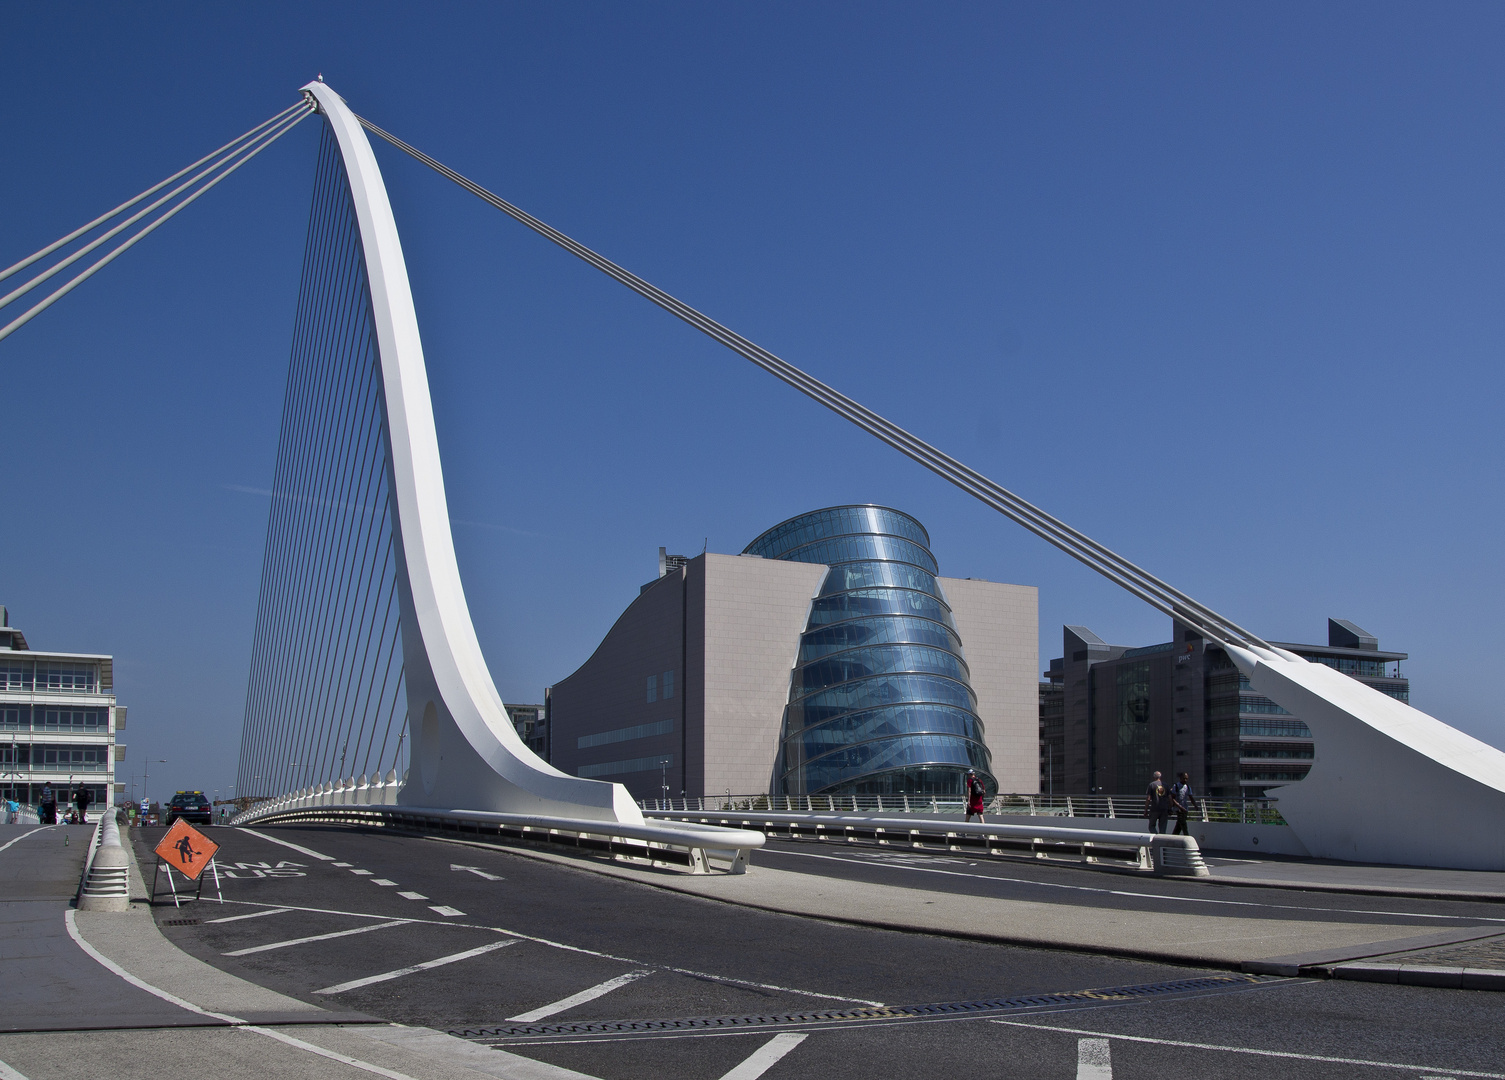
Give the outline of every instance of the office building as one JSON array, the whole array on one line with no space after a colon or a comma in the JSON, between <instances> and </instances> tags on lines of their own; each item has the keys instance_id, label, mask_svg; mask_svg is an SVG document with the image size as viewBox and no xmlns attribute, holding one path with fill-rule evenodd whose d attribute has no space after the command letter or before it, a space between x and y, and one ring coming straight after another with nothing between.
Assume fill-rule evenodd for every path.
<instances>
[{"instance_id":1,"label":"office building","mask_svg":"<svg viewBox=\"0 0 1505 1080\"><path fill-rule=\"evenodd\" d=\"M518 735L527 747L545 761L551 760L548 735L547 704L522 705L518 704L504 704L505 709Z\"/></svg>"},{"instance_id":2,"label":"office building","mask_svg":"<svg viewBox=\"0 0 1505 1080\"><path fill-rule=\"evenodd\" d=\"M1270 787L1304 779L1314 754L1312 734L1300 718L1252 690L1222 648L1176 623L1172 641L1136 648L1107 644L1083 626L1063 627L1063 657L1053 660L1040 689L1041 789L1065 793L1142 794L1153 771L1190 773L1194 790L1216 797L1262 797ZM1327 646L1280 642L1271 643L1316 663L1323 663L1397 699L1409 702L1409 681L1399 672L1405 653L1379 651L1378 640L1347 620L1330 619Z\"/></svg>"},{"instance_id":3,"label":"office building","mask_svg":"<svg viewBox=\"0 0 1505 1080\"><path fill-rule=\"evenodd\" d=\"M1037 705L1037 591L1032 587L939 576L928 535L916 519L889 508L863 505L830 508L798 516L763 533L739 555L708 553L691 559L660 553L660 577L647 584L584 666L549 690L552 764L575 775L623 782L638 799L716 794L960 792L966 768L976 768L990 788L1029 791L1036 787Z\"/></svg>"},{"instance_id":4,"label":"office building","mask_svg":"<svg viewBox=\"0 0 1505 1080\"><path fill-rule=\"evenodd\" d=\"M89 789L93 809L111 805L124 786L115 782L116 761L124 758L125 746L115 742L116 733L125 727L126 708L117 704L113 691L113 657L106 655L51 652L32 649L21 629L10 626L6 609L0 606L0 794L35 806L45 785L51 785L61 804L71 788L81 785Z\"/></svg>"}]
</instances>

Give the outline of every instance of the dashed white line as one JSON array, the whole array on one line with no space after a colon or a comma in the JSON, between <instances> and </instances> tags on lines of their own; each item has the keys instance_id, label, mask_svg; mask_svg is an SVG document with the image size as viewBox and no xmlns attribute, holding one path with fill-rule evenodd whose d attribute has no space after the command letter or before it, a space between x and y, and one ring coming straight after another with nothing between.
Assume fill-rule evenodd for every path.
<instances>
[{"instance_id":1,"label":"dashed white line","mask_svg":"<svg viewBox=\"0 0 1505 1080\"><path fill-rule=\"evenodd\" d=\"M449 918L457 917L465 915L464 912L447 905L430 905L429 909L444 917Z\"/></svg>"},{"instance_id":2,"label":"dashed white line","mask_svg":"<svg viewBox=\"0 0 1505 1080\"><path fill-rule=\"evenodd\" d=\"M369 870L361 868L350 868L349 872L355 875L362 876L371 876L373 872Z\"/></svg>"},{"instance_id":3,"label":"dashed white line","mask_svg":"<svg viewBox=\"0 0 1505 1080\"><path fill-rule=\"evenodd\" d=\"M426 895L412 891L400 891L396 895L409 900L425 900L429 899Z\"/></svg>"},{"instance_id":4,"label":"dashed white line","mask_svg":"<svg viewBox=\"0 0 1505 1080\"><path fill-rule=\"evenodd\" d=\"M428 925L447 925L460 928L488 930L521 940L530 941L556 949L637 966L645 967L723 984L792 994L817 1000L846 1002L881 1007L885 1002L766 983L627 957L573 945L498 926L475 924L443 923L436 920L410 919L405 921ZM228 899L225 903L261 907L279 906L302 912L372 919L388 919L388 915L296 905L273 905L261 902Z\"/></svg>"},{"instance_id":5,"label":"dashed white line","mask_svg":"<svg viewBox=\"0 0 1505 1080\"><path fill-rule=\"evenodd\" d=\"M1163 1046L1225 1052L1265 1057L1390 1069L1419 1073L1433 1071L1446 1074L1448 1078L1469 1077L1485 1080L1505 1080L1505 1073L1441 1068L1442 1067L1331 1056L1192 1042L1061 1027L1000 1019L990 1021L1001 1025L1047 1031Z\"/></svg>"},{"instance_id":6,"label":"dashed white line","mask_svg":"<svg viewBox=\"0 0 1505 1080\"><path fill-rule=\"evenodd\" d=\"M410 925L412 920L394 920L341 931L286 940L227 952L222 954L226 956L244 956L314 942L335 939L403 925Z\"/></svg>"},{"instance_id":7,"label":"dashed white line","mask_svg":"<svg viewBox=\"0 0 1505 1080\"><path fill-rule=\"evenodd\" d=\"M745 1060L724 1075L720 1080L758 1080L775 1064L807 1038L806 1033L785 1033L777 1034Z\"/></svg>"},{"instance_id":8,"label":"dashed white line","mask_svg":"<svg viewBox=\"0 0 1505 1080\"><path fill-rule=\"evenodd\" d=\"M244 827L239 827L242 832L298 852L307 856L326 862L334 862L334 857L326 855L288 841L270 836L253 829Z\"/></svg>"},{"instance_id":9,"label":"dashed white line","mask_svg":"<svg viewBox=\"0 0 1505 1080\"><path fill-rule=\"evenodd\" d=\"M238 921L289 912L294 909L285 907L269 909L241 915L230 916L207 920L211 924Z\"/></svg>"},{"instance_id":10,"label":"dashed white line","mask_svg":"<svg viewBox=\"0 0 1505 1080\"><path fill-rule=\"evenodd\" d=\"M1104 1038L1091 1038L1086 1037L1078 1039L1076 1080L1112 1080L1111 1054L1109 1040Z\"/></svg>"},{"instance_id":11,"label":"dashed white line","mask_svg":"<svg viewBox=\"0 0 1505 1080\"><path fill-rule=\"evenodd\" d=\"M530 1011L506 1018L510 1021L527 1023L543 1019L598 998L612 991L651 974L651 971L635 971L606 981L555 1002L540 1007Z\"/></svg>"},{"instance_id":12,"label":"dashed white line","mask_svg":"<svg viewBox=\"0 0 1505 1080\"><path fill-rule=\"evenodd\" d=\"M422 963L367 977L350 981L314 991L314 993L322 995L333 995L377 983L391 980L402 976L443 966L517 944L516 938L493 943Z\"/></svg>"},{"instance_id":13,"label":"dashed white line","mask_svg":"<svg viewBox=\"0 0 1505 1080\"><path fill-rule=\"evenodd\" d=\"M398 883L384 878L372 878L370 883L380 886L384 886L389 887L394 886Z\"/></svg>"}]
</instances>

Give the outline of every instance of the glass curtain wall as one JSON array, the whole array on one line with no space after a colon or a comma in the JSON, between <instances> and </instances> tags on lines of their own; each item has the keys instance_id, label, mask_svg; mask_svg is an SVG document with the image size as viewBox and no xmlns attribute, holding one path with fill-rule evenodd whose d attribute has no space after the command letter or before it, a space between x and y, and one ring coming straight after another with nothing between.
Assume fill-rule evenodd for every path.
<instances>
[{"instance_id":1,"label":"glass curtain wall","mask_svg":"<svg viewBox=\"0 0 1505 1080\"><path fill-rule=\"evenodd\" d=\"M966 769L975 768L991 793L997 790L960 640L949 607L936 579L937 567L925 529L911 516L879 506L842 506L807 513L774 527L749 544L744 553L766 558L827 564L829 568L803 633L782 732L781 781L783 794L961 794Z\"/></svg>"}]
</instances>

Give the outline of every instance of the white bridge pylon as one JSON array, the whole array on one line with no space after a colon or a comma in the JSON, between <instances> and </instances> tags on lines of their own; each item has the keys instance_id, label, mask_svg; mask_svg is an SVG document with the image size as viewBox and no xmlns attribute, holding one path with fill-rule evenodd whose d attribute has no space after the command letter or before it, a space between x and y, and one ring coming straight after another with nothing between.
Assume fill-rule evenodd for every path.
<instances>
[{"instance_id":1,"label":"white bridge pylon","mask_svg":"<svg viewBox=\"0 0 1505 1080\"><path fill-rule=\"evenodd\" d=\"M623 785L569 776L540 760L518 737L490 675L470 617L455 555L423 350L400 239L379 167L359 120L330 86L315 80L302 89L313 98L336 141L348 181L367 273L382 392L380 397L389 450L387 463L411 746L411 769L396 801L401 805L568 817L643 824L641 812Z\"/></svg>"}]
</instances>

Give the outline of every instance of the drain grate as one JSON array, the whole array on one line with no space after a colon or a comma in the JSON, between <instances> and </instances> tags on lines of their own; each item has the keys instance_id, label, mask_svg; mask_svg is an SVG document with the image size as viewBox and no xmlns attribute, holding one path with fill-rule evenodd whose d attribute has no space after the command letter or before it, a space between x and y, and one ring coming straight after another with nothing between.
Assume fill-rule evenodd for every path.
<instances>
[{"instance_id":1,"label":"drain grate","mask_svg":"<svg viewBox=\"0 0 1505 1080\"><path fill-rule=\"evenodd\" d=\"M579 1037L722 1030L776 1026L866 1023L912 1019L937 1019L989 1015L1070 1005L1139 1000L1161 996L1221 990L1286 980L1248 974L1227 974L1132 986L967 1001L898 1006L867 1007L733 1017L709 1017L580 1022L454 1029L450 1035L481 1041L544 1040Z\"/></svg>"},{"instance_id":2,"label":"drain grate","mask_svg":"<svg viewBox=\"0 0 1505 1080\"><path fill-rule=\"evenodd\" d=\"M202 920L194 918L185 918L183 919L177 919L163 920L161 925L168 926L177 926L200 925Z\"/></svg>"}]
</instances>

